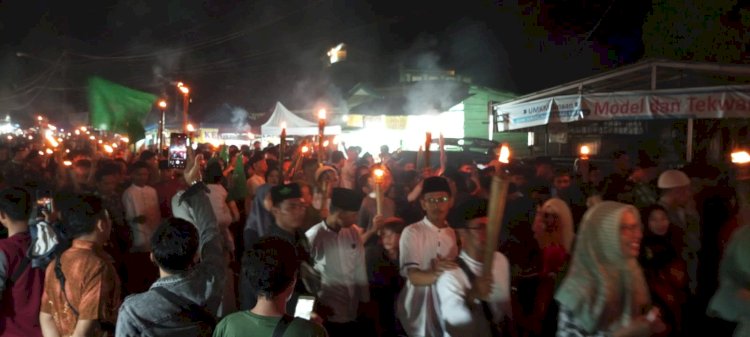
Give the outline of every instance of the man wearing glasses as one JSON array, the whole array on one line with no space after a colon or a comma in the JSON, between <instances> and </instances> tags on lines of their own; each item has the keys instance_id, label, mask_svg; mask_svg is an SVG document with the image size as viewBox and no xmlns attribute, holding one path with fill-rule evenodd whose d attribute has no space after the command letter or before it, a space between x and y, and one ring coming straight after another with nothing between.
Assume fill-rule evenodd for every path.
<instances>
[{"instance_id":1,"label":"man wearing glasses","mask_svg":"<svg viewBox=\"0 0 750 337\"><path fill-rule=\"evenodd\" d=\"M443 336L463 336L482 337L499 336L501 331L499 327L501 323L507 323L511 314L510 297L510 275L508 259L502 254L495 251L491 271L488 275L483 275L483 260L487 242L487 199L470 198L454 209L450 217L451 225L456 231L461 243L461 249L457 262L460 268L448 270L439 277L435 285L444 332Z\"/></svg>"},{"instance_id":2,"label":"man wearing glasses","mask_svg":"<svg viewBox=\"0 0 750 337\"><path fill-rule=\"evenodd\" d=\"M420 197L420 204L426 215L421 221L410 225L403 231L400 241L400 265L401 273L407 280L406 284L399 295L397 311L397 315L407 334L412 337L419 336L441 336L441 320L439 314L434 286L438 278L444 271L456 268L455 258L458 254L455 231L448 226L446 219L453 204L452 194L448 181L441 177L431 177L424 180Z\"/></svg>"}]
</instances>

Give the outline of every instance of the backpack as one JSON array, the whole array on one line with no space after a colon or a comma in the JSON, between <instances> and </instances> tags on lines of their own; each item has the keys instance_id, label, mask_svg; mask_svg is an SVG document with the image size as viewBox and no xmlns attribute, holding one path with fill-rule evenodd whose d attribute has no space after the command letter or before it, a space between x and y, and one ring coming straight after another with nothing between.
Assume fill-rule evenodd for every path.
<instances>
[{"instance_id":1,"label":"backpack","mask_svg":"<svg viewBox=\"0 0 750 337\"><path fill-rule=\"evenodd\" d=\"M62 231L60 223L49 224L44 221L35 221L29 227L31 239L31 244L27 253L27 258L30 260L32 268L40 268L45 269L53 259L54 259L61 253L70 246L71 240L67 239Z\"/></svg>"}]
</instances>

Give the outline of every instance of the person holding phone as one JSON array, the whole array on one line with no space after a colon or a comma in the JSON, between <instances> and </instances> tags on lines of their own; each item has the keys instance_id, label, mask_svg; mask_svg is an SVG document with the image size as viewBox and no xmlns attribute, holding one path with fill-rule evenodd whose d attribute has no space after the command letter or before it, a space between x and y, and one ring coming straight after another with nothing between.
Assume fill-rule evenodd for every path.
<instances>
[{"instance_id":1,"label":"person holding phone","mask_svg":"<svg viewBox=\"0 0 750 337\"><path fill-rule=\"evenodd\" d=\"M286 313L287 303L294 293L300 269L300 264L296 254L294 245L282 238L274 236L270 236L262 239L253 245L249 250L244 263L246 267L245 273L255 291L256 297L256 302L252 309L236 312L222 319L214 330L213 337L234 337L247 336L250 331L253 336L263 337L282 336L305 337L324 337L328 336L325 329L316 323L300 318L294 318Z\"/></svg>"}]
</instances>

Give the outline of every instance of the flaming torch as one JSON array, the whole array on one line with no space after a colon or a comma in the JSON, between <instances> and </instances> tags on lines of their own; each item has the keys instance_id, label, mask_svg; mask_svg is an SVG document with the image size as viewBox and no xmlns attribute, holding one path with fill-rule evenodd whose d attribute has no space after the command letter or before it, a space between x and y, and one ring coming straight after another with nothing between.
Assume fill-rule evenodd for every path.
<instances>
[{"instance_id":1,"label":"flaming torch","mask_svg":"<svg viewBox=\"0 0 750 337\"><path fill-rule=\"evenodd\" d=\"M736 186L736 191L738 198L740 210L750 208L750 154L747 150L741 149L737 149L731 153L731 163L735 166ZM750 220L750 219L742 219L745 220Z\"/></svg>"},{"instance_id":2,"label":"flaming torch","mask_svg":"<svg viewBox=\"0 0 750 337\"><path fill-rule=\"evenodd\" d=\"M425 142L424 149L424 169L428 169L431 167L430 154L430 148L432 136L431 132L426 132Z\"/></svg>"},{"instance_id":3,"label":"flaming torch","mask_svg":"<svg viewBox=\"0 0 750 337\"><path fill-rule=\"evenodd\" d=\"M323 159L323 147L324 131L326 123L325 119L326 119L326 109L320 109L318 113L318 153L317 157L319 165L322 165Z\"/></svg>"},{"instance_id":4,"label":"flaming torch","mask_svg":"<svg viewBox=\"0 0 750 337\"><path fill-rule=\"evenodd\" d=\"M375 183L376 201L376 215L382 215L382 201L383 197L382 192L382 186L384 173L384 169L378 168L373 171Z\"/></svg>"},{"instance_id":5,"label":"flaming torch","mask_svg":"<svg viewBox=\"0 0 750 337\"><path fill-rule=\"evenodd\" d=\"M281 125L281 131L279 147L279 172L282 173L282 178L280 182L280 184L284 184L283 173L283 165L285 156L286 148L286 122L282 122Z\"/></svg>"},{"instance_id":6,"label":"flaming torch","mask_svg":"<svg viewBox=\"0 0 750 337\"><path fill-rule=\"evenodd\" d=\"M509 183L509 179L504 167L509 163L510 155L510 151L507 144L503 144L500 151L499 160L500 164L497 171L492 180L488 205L487 239L484 254L483 275L490 275L493 264L494 254L497 248L501 226L507 198Z\"/></svg>"},{"instance_id":7,"label":"flaming torch","mask_svg":"<svg viewBox=\"0 0 750 337\"><path fill-rule=\"evenodd\" d=\"M589 146L585 145L582 145L580 148L579 152L580 154L580 159L583 160L589 160L590 150Z\"/></svg>"}]
</instances>

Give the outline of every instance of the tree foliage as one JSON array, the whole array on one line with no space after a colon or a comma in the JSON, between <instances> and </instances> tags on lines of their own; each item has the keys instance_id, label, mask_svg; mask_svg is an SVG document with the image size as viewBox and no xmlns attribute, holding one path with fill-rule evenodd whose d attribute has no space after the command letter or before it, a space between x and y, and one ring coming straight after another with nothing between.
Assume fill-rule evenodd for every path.
<instances>
[{"instance_id":1,"label":"tree foliage","mask_svg":"<svg viewBox=\"0 0 750 337\"><path fill-rule=\"evenodd\" d=\"M643 40L646 57L665 58L681 60L708 61L730 63L748 63L748 47L750 43L750 6L739 4L738 0L653 0L651 12L647 16L643 26Z\"/></svg>"}]
</instances>

